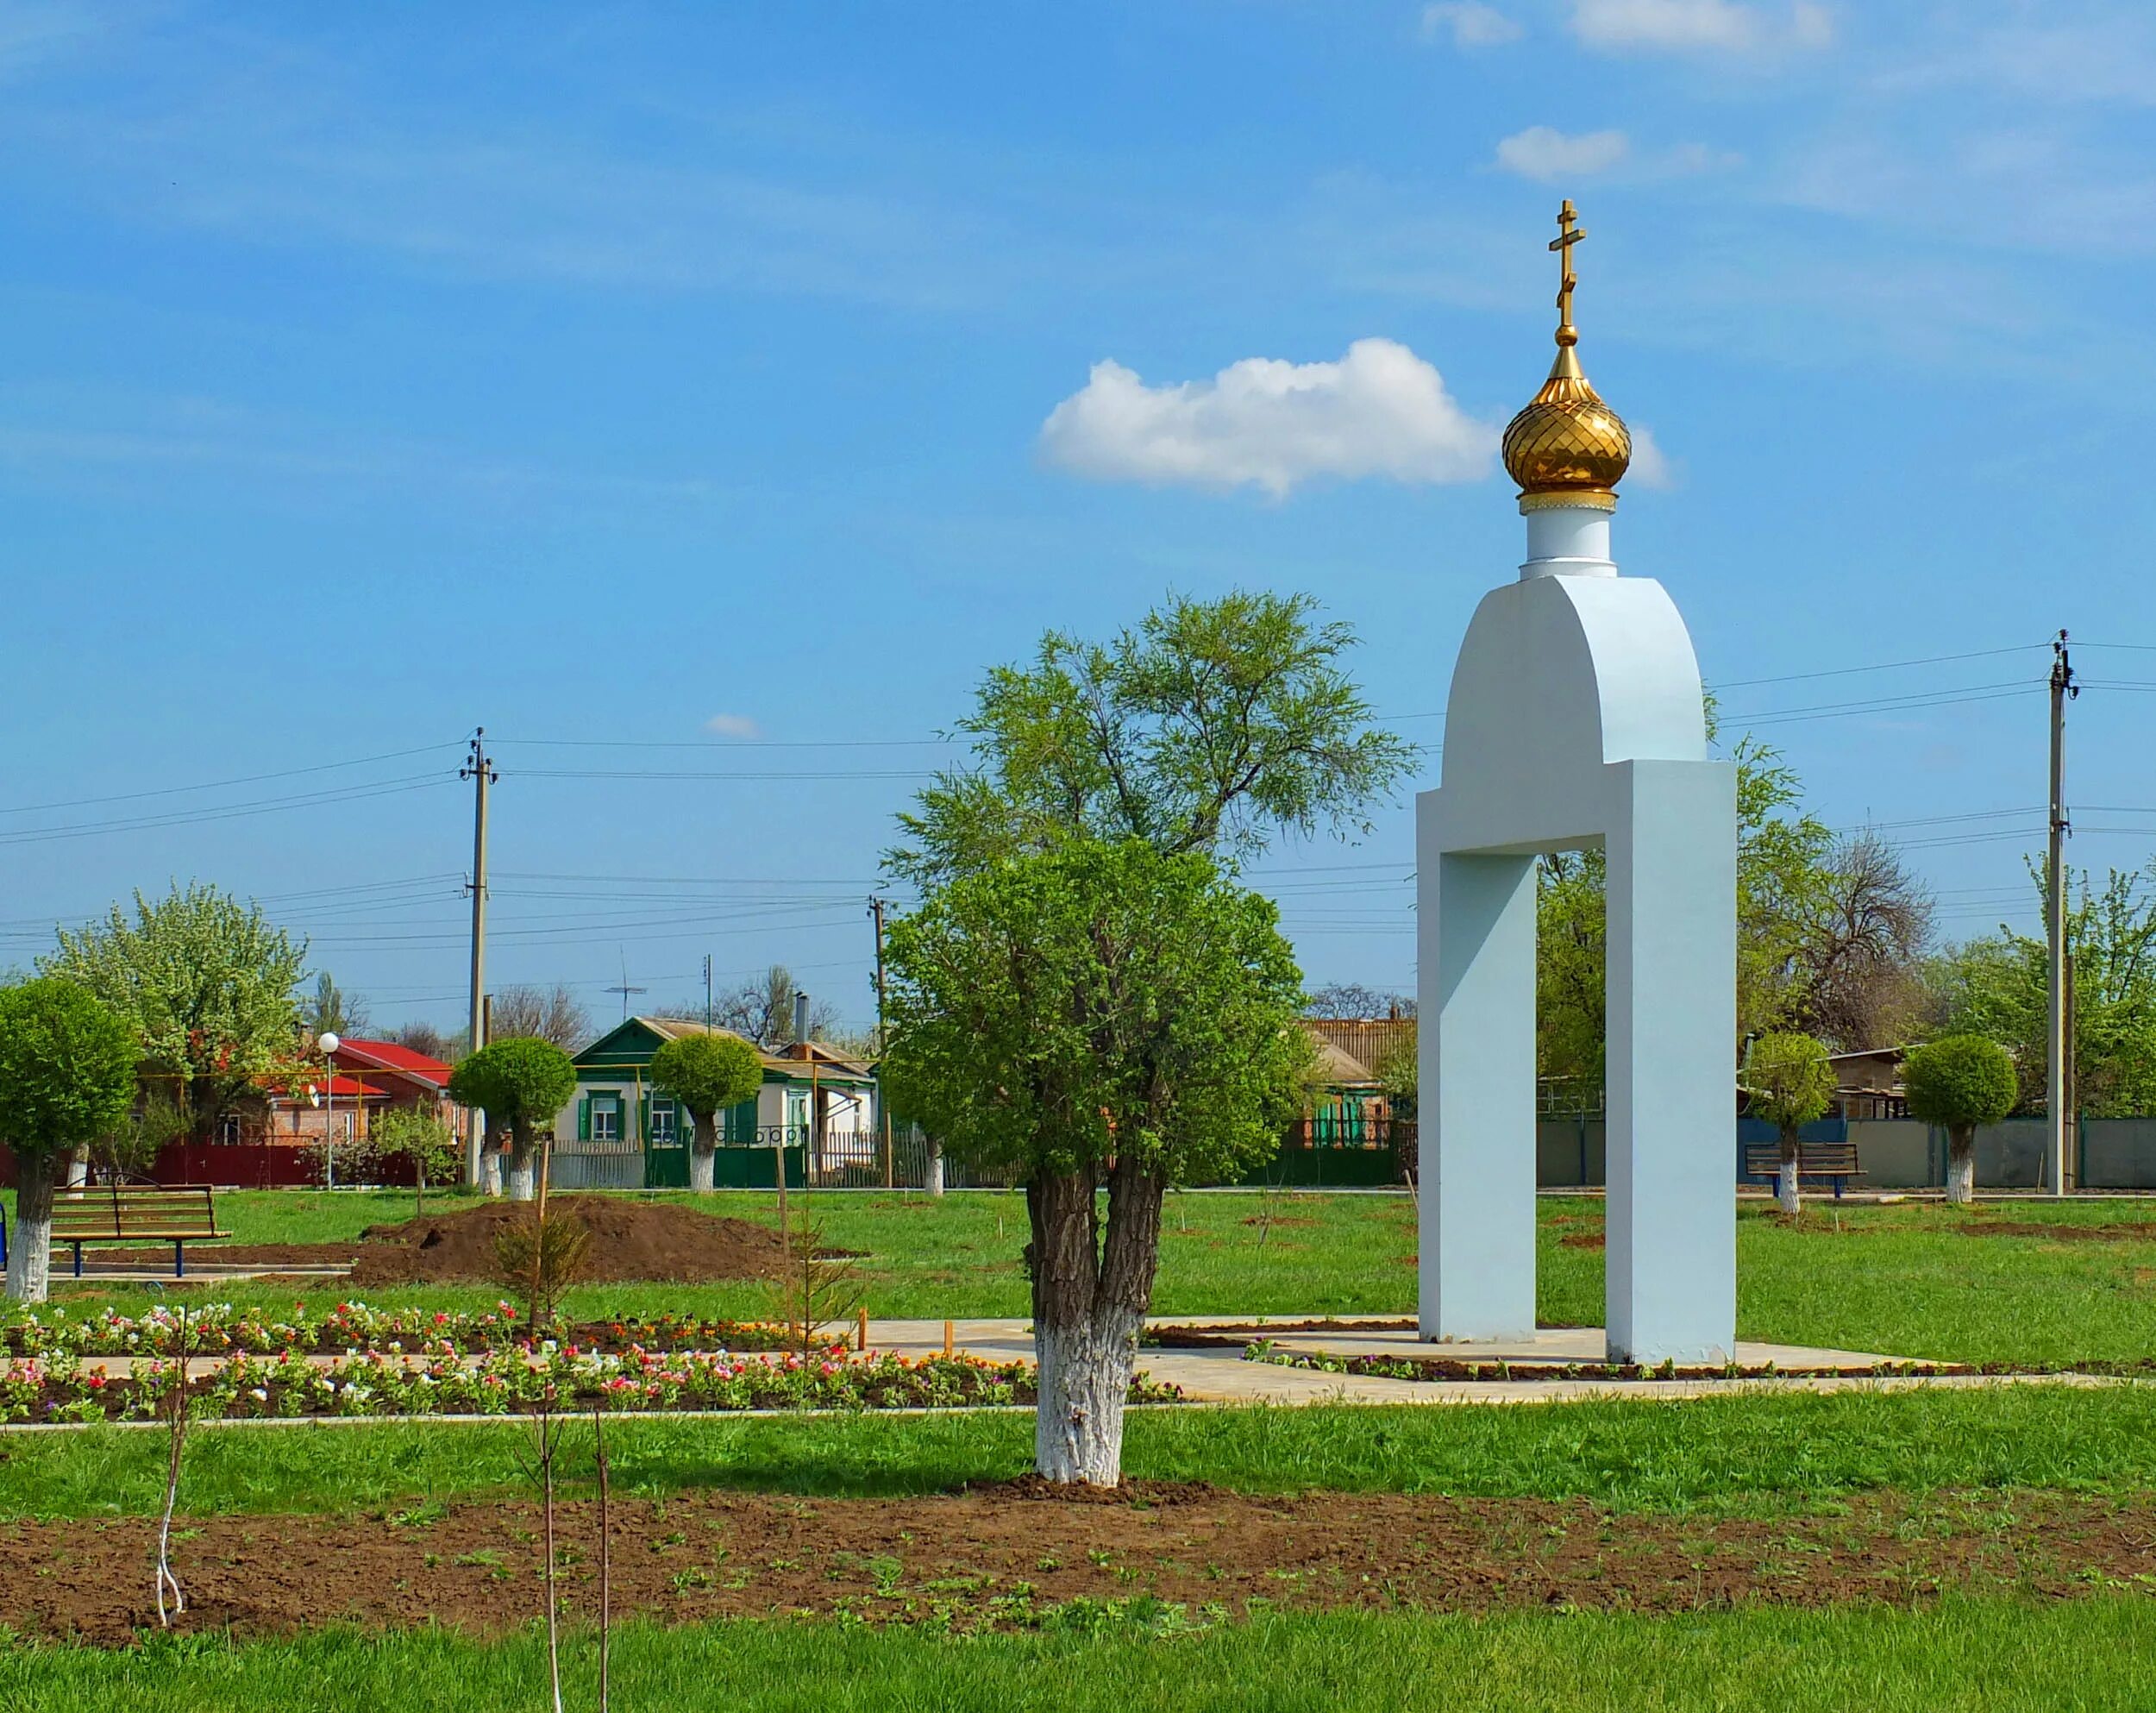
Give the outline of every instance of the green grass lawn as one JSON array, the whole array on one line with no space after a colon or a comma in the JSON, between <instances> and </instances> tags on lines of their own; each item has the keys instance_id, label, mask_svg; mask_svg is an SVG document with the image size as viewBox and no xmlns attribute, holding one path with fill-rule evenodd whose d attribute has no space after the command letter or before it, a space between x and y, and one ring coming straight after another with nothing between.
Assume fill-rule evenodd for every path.
<instances>
[{"instance_id":1,"label":"green grass lawn","mask_svg":"<svg viewBox=\"0 0 2156 1713\"><path fill-rule=\"evenodd\" d=\"M2001 1202L1966 1214L1933 1202L1839 1208L1818 1202L1794 1228L1751 1202L1738 1211L1739 1333L1750 1338L1970 1361L2119 1360L2156 1354L2156 1201ZM1413 1313L1415 1296L1413 1208L1405 1195L1207 1194L1171 1195L1165 1217L1156 1313ZM924 1318L1025 1315L1028 1300L1018 1259L1026 1221L1017 1194L971 1192L941 1198L830 1192L811 1202L830 1243L862 1252L872 1314ZM221 1195L221 1216L241 1240L312 1242L352 1238L367 1225L410 1217L407 1195L290 1191ZM1581 1198L1541 1202L1539 1313L1549 1324L1601 1322L1602 1252L1563 1241L1600 1233L1602 1203ZM767 1288L743 1285L592 1285L575 1292L569 1308L577 1314L685 1312L752 1317L770 1310ZM370 1302L472 1307L491 1304L500 1292L477 1287L369 1289ZM329 1296L332 1288L229 1284L202 1288L219 1298L286 1307L295 1295ZM164 1292L108 1287L82 1289L61 1283L60 1300L137 1308ZM725 1191L697 1202L718 1214L771 1220L769 1194ZM2059 1236L1971 1236L1969 1231L2004 1222L2034 1224ZM2127 1241L2070 1241L2078 1227L2130 1227Z\"/></svg>"},{"instance_id":2,"label":"green grass lawn","mask_svg":"<svg viewBox=\"0 0 2156 1713\"><path fill-rule=\"evenodd\" d=\"M1868 1490L2137 1490L2156 1485L2156 1385L2078 1387L2034 1383L1996 1390L1733 1396L1683 1402L1630 1401L1501 1407L1182 1408L1131 1413L1124 1467L1131 1478L1202 1481L1242 1491L1398 1490L1479 1497L1585 1497L1613 1509L1788 1514ZM1017 1477L1030 1468L1034 1421L1027 1411L910 1417L872 1415L792 1418L616 1419L607 1431L617 1490L650 1497L711 1486L838 1496L904 1496ZM479 1499L523 1488L530 1429L514 1424L383 1423L198 1428L188 1441L184 1507L197 1513L360 1512L416 1500ZM7 1435L0 1443L0 1518L149 1514L162 1499L165 1440L155 1430L99 1428ZM573 1490L589 1474L589 1429L578 1426L562 1471Z\"/></svg>"},{"instance_id":3,"label":"green grass lawn","mask_svg":"<svg viewBox=\"0 0 2156 1713\"><path fill-rule=\"evenodd\" d=\"M1183 1632L1192 1615L1145 1605L1063 1614L1049 1633L950 1638L917 1628L738 1622L667 1630L631 1625L617 1633L612 1670L615 1705L624 1708L802 1710L804 1713L935 1713L1051 1708L1058 1713L1276 1713L1313 1709L1548 1710L1747 1713L1964 1713L2147 1708L2156 1605L2144 1597L2110 1595L2039 1607L2007 1597L1956 1599L1915 1614L1882 1607L1818 1614L1766 1608L1709 1610L1682 1619L1583 1614L1469 1619L1401 1615L1280 1616ZM290 1641L235 1646L212 1636L118 1653L54 1647L0 1647L0 1707L117 1713L246 1709L523 1710L543 1704L547 1663L536 1636L486 1645L436 1630L378 1638L331 1631ZM565 1653L565 1691L572 1706L593 1706L594 1646L577 1635Z\"/></svg>"}]
</instances>

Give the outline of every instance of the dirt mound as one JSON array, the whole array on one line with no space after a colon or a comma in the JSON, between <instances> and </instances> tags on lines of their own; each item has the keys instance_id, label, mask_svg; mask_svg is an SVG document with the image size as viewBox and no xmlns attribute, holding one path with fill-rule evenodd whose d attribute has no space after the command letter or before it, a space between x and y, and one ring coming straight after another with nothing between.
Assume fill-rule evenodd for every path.
<instances>
[{"instance_id":1,"label":"dirt mound","mask_svg":"<svg viewBox=\"0 0 2156 1713\"><path fill-rule=\"evenodd\" d=\"M750 1221L711 1215L675 1204L639 1202L600 1195L557 1195L549 1200L549 1213L573 1214L588 1227L592 1238L581 1279L589 1282L661 1281L694 1283L776 1277L785 1258L784 1239L776 1229ZM486 1280L494 1275L496 1239L505 1230L530 1216L528 1204L497 1201L364 1230L357 1246L323 1246L323 1254L355 1258L351 1279L355 1285Z\"/></svg>"}]
</instances>

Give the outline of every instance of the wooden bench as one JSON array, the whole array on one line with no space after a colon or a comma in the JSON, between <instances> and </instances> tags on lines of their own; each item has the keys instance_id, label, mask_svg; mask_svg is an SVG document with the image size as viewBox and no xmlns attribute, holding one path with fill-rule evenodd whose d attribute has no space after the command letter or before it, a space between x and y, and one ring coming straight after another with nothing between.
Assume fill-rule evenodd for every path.
<instances>
[{"instance_id":1,"label":"wooden bench","mask_svg":"<svg viewBox=\"0 0 2156 1713\"><path fill-rule=\"evenodd\" d=\"M175 1277L185 1277L185 1247L188 1242L223 1239L231 1234L216 1227L212 1202L212 1187L205 1184L155 1185L117 1183L55 1189L51 1235L53 1246L68 1245L73 1249L73 1277L83 1277L83 1252L85 1244L172 1242L174 1251Z\"/></svg>"},{"instance_id":2,"label":"wooden bench","mask_svg":"<svg viewBox=\"0 0 2156 1713\"><path fill-rule=\"evenodd\" d=\"M1852 1142L1822 1142L1800 1141L1797 1164L1800 1180L1832 1180L1835 1199L1840 1199L1846 1179L1861 1176L1857 1145ZM1745 1154L1745 1175L1751 1178L1777 1179L1781 1167L1781 1144L1747 1145Z\"/></svg>"}]
</instances>

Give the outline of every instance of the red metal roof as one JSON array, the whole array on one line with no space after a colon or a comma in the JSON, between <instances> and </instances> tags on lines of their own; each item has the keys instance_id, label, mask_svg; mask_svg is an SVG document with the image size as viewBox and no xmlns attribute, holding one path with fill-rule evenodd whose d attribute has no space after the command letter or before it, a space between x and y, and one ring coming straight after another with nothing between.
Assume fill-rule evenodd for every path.
<instances>
[{"instance_id":1,"label":"red metal roof","mask_svg":"<svg viewBox=\"0 0 2156 1713\"><path fill-rule=\"evenodd\" d=\"M368 1064L418 1076L438 1086L446 1084L453 1068L448 1064L417 1052L394 1042L348 1039L342 1042L337 1056L341 1064L348 1053L365 1062L359 1068L367 1069Z\"/></svg>"}]
</instances>

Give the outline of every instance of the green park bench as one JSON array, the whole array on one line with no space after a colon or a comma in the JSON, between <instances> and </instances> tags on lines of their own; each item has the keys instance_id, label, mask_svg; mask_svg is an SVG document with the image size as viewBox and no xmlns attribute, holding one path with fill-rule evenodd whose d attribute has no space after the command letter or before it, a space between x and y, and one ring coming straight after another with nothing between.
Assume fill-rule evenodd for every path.
<instances>
[{"instance_id":1,"label":"green park bench","mask_svg":"<svg viewBox=\"0 0 2156 1713\"><path fill-rule=\"evenodd\" d=\"M1857 1145L1852 1142L1823 1142L1799 1141L1798 1168L1799 1180L1832 1181L1834 1198L1841 1198L1846 1181L1861 1175ZM1745 1173L1748 1177L1773 1181L1779 1174L1782 1146L1778 1141L1760 1145L1748 1145L1745 1152Z\"/></svg>"},{"instance_id":2,"label":"green park bench","mask_svg":"<svg viewBox=\"0 0 2156 1713\"><path fill-rule=\"evenodd\" d=\"M72 1246L73 1277L82 1277L85 1245L170 1242L173 1245L175 1277L185 1277L185 1249L187 1243L225 1239L231 1233L217 1229L212 1202L212 1187L205 1184L161 1185L115 1183L108 1185L67 1187L55 1191L51 1237L53 1246Z\"/></svg>"}]
</instances>

